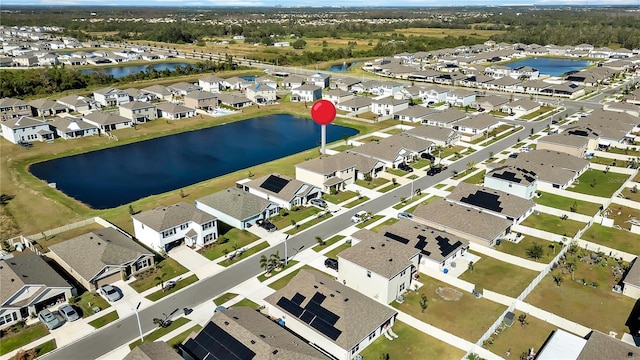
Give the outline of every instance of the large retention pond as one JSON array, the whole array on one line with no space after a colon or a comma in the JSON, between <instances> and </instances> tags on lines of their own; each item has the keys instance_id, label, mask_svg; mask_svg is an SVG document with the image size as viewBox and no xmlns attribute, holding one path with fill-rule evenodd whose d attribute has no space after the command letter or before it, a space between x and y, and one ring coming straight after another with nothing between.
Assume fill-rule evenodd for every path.
<instances>
[{"instance_id":1,"label":"large retention pond","mask_svg":"<svg viewBox=\"0 0 640 360\"><path fill-rule=\"evenodd\" d=\"M254 166L319 146L321 127L311 120L283 114L279 114L245 120L224 125L168 136L34 164L30 168L31 173L44 181L56 183L58 190L94 208L103 209L123 205L144 197L173 190L242 169ZM356 129L330 124L327 128L327 141L332 142L358 133Z\"/></svg>"},{"instance_id":2,"label":"large retention pond","mask_svg":"<svg viewBox=\"0 0 640 360\"><path fill-rule=\"evenodd\" d=\"M529 58L504 64L512 69L523 66L529 66L538 69L541 75L561 76L566 73L580 70L592 64L592 62L587 60L541 57L534 58Z\"/></svg>"},{"instance_id":3,"label":"large retention pond","mask_svg":"<svg viewBox=\"0 0 640 360\"><path fill-rule=\"evenodd\" d=\"M142 72L146 73L149 68L152 68L157 71L162 71L166 70L173 71L179 66L185 67L189 63L181 62L175 63L155 63L135 65L128 65L124 66L112 67L85 69L80 70L80 73L86 74L90 74L99 71L106 73L107 75L111 75L115 78L121 78L129 75L136 74Z\"/></svg>"}]
</instances>

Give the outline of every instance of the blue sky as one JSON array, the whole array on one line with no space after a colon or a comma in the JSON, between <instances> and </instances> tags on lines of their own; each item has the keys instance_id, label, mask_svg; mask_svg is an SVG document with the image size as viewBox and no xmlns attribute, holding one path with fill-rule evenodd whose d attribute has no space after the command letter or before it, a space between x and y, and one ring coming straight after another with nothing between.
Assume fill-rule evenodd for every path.
<instances>
[{"instance_id":1,"label":"blue sky","mask_svg":"<svg viewBox=\"0 0 640 360\"><path fill-rule=\"evenodd\" d=\"M285 7L294 6L304 7L325 6L373 7L388 6L402 6L417 7L422 6L426 7L431 6L437 7L446 6L488 6L511 5L631 5L640 6L640 0L507 0L452 0L445 2L437 0L405 0L401 2L392 2L388 0L352 0L348 2L336 0L226 0L188 0L184 1L172 0L66 0L4 0L2 5L51 5L66 6L75 5L120 6L124 5L131 6L185 6L208 7L213 6L236 7L272 7L278 5Z\"/></svg>"}]
</instances>

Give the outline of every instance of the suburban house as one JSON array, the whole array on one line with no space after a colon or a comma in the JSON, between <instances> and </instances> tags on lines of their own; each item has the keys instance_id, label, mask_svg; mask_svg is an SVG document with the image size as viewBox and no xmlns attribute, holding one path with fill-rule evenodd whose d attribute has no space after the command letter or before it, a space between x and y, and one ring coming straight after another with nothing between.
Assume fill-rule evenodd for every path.
<instances>
[{"instance_id":1,"label":"suburban house","mask_svg":"<svg viewBox=\"0 0 640 360\"><path fill-rule=\"evenodd\" d=\"M213 216L222 222L239 229L245 229L252 226L259 219L266 219L279 213L280 207L273 202L238 188L234 187L217 192L195 200L195 207Z\"/></svg>"},{"instance_id":2,"label":"suburban house","mask_svg":"<svg viewBox=\"0 0 640 360\"><path fill-rule=\"evenodd\" d=\"M334 190L341 190L347 185L354 183L356 179L364 179L365 175L375 178L378 172L385 170L383 162L351 152L340 152L338 154L311 159L295 165L297 179L321 189L323 193L330 193Z\"/></svg>"},{"instance_id":3,"label":"suburban house","mask_svg":"<svg viewBox=\"0 0 640 360\"><path fill-rule=\"evenodd\" d=\"M292 89L301 86L305 83L305 78L295 75L291 75L282 80L282 86L283 88Z\"/></svg>"},{"instance_id":4,"label":"suburban house","mask_svg":"<svg viewBox=\"0 0 640 360\"><path fill-rule=\"evenodd\" d=\"M184 106L194 109L215 109L218 105L218 101L217 94L203 90L197 90L191 92L184 96Z\"/></svg>"},{"instance_id":5,"label":"suburban house","mask_svg":"<svg viewBox=\"0 0 640 360\"><path fill-rule=\"evenodd\" d=\"M196 116L196 110L192 108L183 105L166 102L155 104L159 116L171 120L178 120L186 118L190 118Z\"/></svg>"},{"instance_id":6,"label":"suburban house","mask_svg":"<svg viewBox=\"0 0 640 360\"><path fill-rule=\"evenodd\" d=\"M510 102L502 106L502 111L509 114L514 114L515 117L521 117L535 112L541 109L541 105L537 102L532 100L526 99L521 99L514 101Z\"/></svg>"},{"instance_id":7,"label":"suburban house","mask_svg":"<svg viewBox=\"0 0 640 360\"><path fill-rule=\"evenodd\" d=\"M433 142L404 134L397 134L377 141L373 141L353 148L347 151L375 159L385 164L386 167L394 167L403 162L410 161L424 153L430 153L433 147Z\"/></svg>"},{"instance_id":8,"label":"suburban house","mask_svg":"<svg viewBox=\"0 0 640 360\"><path fill-rule=\"evenodd\" d=\"M270 104L276 102L277 98L277 94L275 88L265 84L260 83L251 86L246 89L246 97L250 100L258 104Z\"/></svg>"},{"instance_id":9,"label":"suburban house","mask_svg":"<svg viewBox=\"0 0 640 360\"><path fill-rule=\"evenodd\" d=\"M427 118L422 123L426 124L439 127L443 127L452 128L454 123L467 117L467 113L464 112L456 108L449 108L442 111L435 112L427 115Z\"/></svg>"},{"instance_id":10,"label":"suburban house","mask_svg":"<svg viewBox=\"0 0 640 360\"><path fill-rule=\"evenodd\" d=\"M467 90L461 89L455 89L446 93L446 102L453 106L460 107L464 107L469 106L476 101L476 96L475 92Z\"/></svg>"},{"instance_id":11,"label":"suburban house","mask_svg":"<svg viewBox=\"0 0 640 360\"><path fill-rule=\"evenodd\" d=\"M632 298L636 299L640 299L640 262L636 256L636 258L633 263L628 272L623 280L623 294Z\"/></svg>"},{"instance_id":12,"label":"suburban house","mask_svg":"<svg viewBox=\"0 0 640 360\"><path fill-rule=\"evenodd\" d=\"M147 102L133 101L128 102L119 106L119 112L121 116L130 120L135 124L139 123L143 123L152 120L157 119L158 115L158 112L155 105Z\"/></svg>"},{"instance_id":13,"label":"suburban house","mask_svg":"<svg viewBox=\"0 0 640 360\"><path fill-rule=\"evenodd\" d=\"M608 102L604 104L603 109L604 110L623 113L638 117L640 114L640 106L631 103L625 102Z\"/></svg>"},{"instance_id":14,"label":"suburban house","mask_svg":"<svg viewBox=\"0 0 640 360\"><path fill-rule=\"evenodd\" d=\"M77 112L85 112L91 109L90 103L87 99L81 96L75 95L69 95L57 100L57 102L67 107L72 111Z\"/></svg>"},{"instance_id":15,"label":"suburban house","mask_svg":"<svg viewBox=\"0 0 640 360\"><path fill-rule=\"evenodd\" d=\"M53 140L54 135L53 134L48 123L32 117L26 116L22 116L18 118L9 118L0 122L0 127L2 130L2 136L7 140L14 144L38 141L44 141Z\"/></svg>"},{"instance_id":16,"label":"suburban house","mask_svg":"<svg viewBox=\"0 0 640 360\"><path fill-rule=\"evenodd\" d=\"M314 102L322 98L322 87L312 84L304 84L291 90L291 98L290 96L291 101L303 102Z\"/></svg>"},{"instance_id":17,"label":"suburban house","mask_svg":"<svg viewBox=\"0 0 640 360\"><path fill-rule=\"evenodd\" d=\"M189 93L195 91L202 90L199 86L191 83L185 82L177 82L179 83L172 84L167 86L167 89L175 96L185 96Z\"/></svg>"},{"instance_id":18,"label":"suburban house","mask_svg":"<svg viewBox=\"0 0 640 360\"><path fill-rule=\"evenodd\" d=\"M537 185L538 189L548 187L564 189L574 182L577 178L589 168L590 162L587 160L564 153L550 150L535 150L523 153L520 153L517 158L510 158L503 164L491 163L487 164L487 172L505 165L510 165L516 168L524 169L537 175Z\"/></svg>"},{"instance_id":19,"label":"suburban house","mask_svg":"<svg viewBox=\"0 0 640 360\"><path fill-rule=\"evenodd\" d=\"M213 75L209 75L198 79L198 84L202 89L203 91L212 92L216 93L221 91L224 87L223 82L224 84L224 79L218 77Z\"/></svg>"},{"instance_id":20,"label":"suburban house","mask_svg":"<svg viewBox=\"0 0 640 360\"><path fill-rule=\"evenodd\" d=\"M333 88L345 91L352 93L354 92L353 87L361 82L362 81L354 78L342 78L340 79L336 79L332 85L330 86Z\"/></svg>"},{"instance_id":21,"label":"suburban house","mask_svg":"<svg viewBox=\"0 0 640 360\"><path fill-rule=\"evenodd\" d=\"M386 97L381 99L373 99L371 103L371 112L380 116L393 116L400 111L409 108L409 101L405 99L396 99L392 97Z\"/></svg>"},{"instance_id":22,"label":"suburban house","mask_svg":"<svg viewBox=\"0 0 640 360\"><path fill-rule=\"evenodd\" d=\"M184 359L189 360L238 359L282 359L311 360L325 360L329 358L306 341L298 337L264 315L251 308L242 306L236 307L217 311L201 331L191 333L179 346Z\"/></svg>"},{"instance_id":23,"label":"suburban house","mask_svg":"<svg viewBox=\"0 0 640 360\"><path fill-rule=\"evenodd\" d=\"M218 100L220 104L226 106L236 109L240 109L246 107L252 106L253 102L244 96L233 94L225 93L221 93L216 96L218 96Z\"/></svg>"},{"instance_id":24,"label":"suburban house","mask_svg":"<svg viewBox=\"0 0 640 360\"><path fill-rule=\"evenodd\" d=\"M263 76L255 79L255 84L261 84L266 85L274 89L277 89L278 87L278 81L269 77L265 76Z\"/></svg>"},{"instance_id":25,"label":"suburban house","mask_svg":"<svg viewBox=\"0 0 640 360\"><path fill-rule=\"evenodd\" d=\"M494 79L484 83L483 88L494 90L509 92L515 92L518 88L522 81L508 76L500 78Z\"/></svg>"},{"instance_id":26,"label":"suburban house","mask_svg":"<svg viewBox=\"0 0 640 360\"><path fill-rule=\"evenodd\" d=\"M58 102L52 100L44 99L37 99L28 103L31 107L32 111L32 116L41 117L49 117L54 116L61 113L65 113L69 112L69 108L62 104Z\"/></svg>"},{"instance_id":27,"label":"suburban house","mask_svg":"<svg viewBox=\"0 0 640 360\"><path fill-rule=\"evenodd\" d=\"M101 132L107 132L120 129L126 128L131 126L132 121L119 115L112 113L97 110L90 113L84 114L82 118L86 122L99 128Z\"/></svg>"},{"instance_id":28,"label":"suburban house","mask_svg":"<svg viewBox=\"0 0 640 360\"><path fill-rule=\"evenodd\" d=\"M504 192L526 199L533 199L537 185L537 176L534 172L513 166L509 165L502 165L487 171L484 177L484 187Z\"/></svg>"},{"instance_id":29,"label":"suburban house","mask_svg":"<svg viewBox=\"0 0 640 360\"><path fill-rule=\"evenodd\" d=\"M141 91L150 95L155 99L163 100L168 101L172 100L173 96L172 92L166 87L161 85L154 85L141 89Z\"/></svg>"},{"instance_id":30,"label":"suburban house","mask_svg":"<svg viewBox=\"0 0 640 360\"><path fill-rule=\"evenodd\" d=\"M149 102L155 99L155 96L154 96L143 91L137 88L128 88L124 90L129 95L129 99L131 103L133 101L144 102Z\"/></svg>"},{"instance_id":31,"label":"suburban house","mask_svg":"<svg viewBox=\"0 0 640 360\"><path fill-rule=\"evenodd\" d=\"M521 66L519 67L513 68L509 74L509 76L515 79L521 79L519 80L528 79L538 79L540 74L539 70L535 68L533 68L529 66Z\"/></svg>"},{"instance_id":32,"label":"suburban house","mask_svg":"<svg viewBox=\"0 0 640 360\"><path fill-rule=\"evenodd\" d=\"M351 246L338 254L338 281L351 288L375 300L385 304L390 304L410 288L411 282L417 274L420 261L420 250L395 241L380 234L367 230L361 230L352 235L354 241Z\"/></svg>"},{"instance_id":33,"label":"suburban house","mask_svg":"<svg viewBox=\"0 0 640 360\"><path fill-rule=\"evenodd\" d=\"M584 338L578 336L560 329L556 329L543 345L536 355L536 359L541 360L553 360L557 359L570 360L614 359L632 359L639 356L640 352L637 346L618 339L614 336L603 333L597 330L593 330Z\"/></svg>"},{"instance_id":34,"label":"suburban house","mask_svg":"<svg viewBox=\"0 0 640 360\"><path fill-rule=\"evenodd\" d=\"M603 147L617 146L625 143L629 140L633 141L635 137L633 133L635 127L639 126L640 120L636 116L618 112L608 111L598 109L591 112L588 116L580 119L576 125L584 130L588 130L592 133L598 135L598 146ZM573 130L570 125L564 130ZM581 135L581 132L576 133Z\"/></svg>"},{"instance_id":35,"label":"suburban house","mask_svg":"<svg viewBox=\"0 0 640 360\"><path fill-rule=\"evenodd\" d=\"M571 129L568 129L559 134L556 134L544 136L537 139L537 145L536 149L541 150L549 150L563 152L581 158L587 155L588 152L593 151L598 148L598 142L599 136L596 135L591 131L576 126L572 126Z\"/></svg>"},{"instance_id":36,"label":"suburban house","mask_svg":"<svg viewBox=\"0 0 640 360\"><path fill-rule=\"evenodd\" d=\"M352 358L384 333L388 336L393 333L391 329L397 315L396 311L314 270L302 269L286 286L265 298L269 314L284 321L284 326L337 359L348 360Z\"/></svg>"},{"instance_id":37,"label":"suburban house","mask_svg":"<svg viewBox=\"0 0 640 360\"><path fill-rule=\"evenodd\" d=\"M496 241L501 239L506 236L509 232L513 222L504 218L492 215L482 211L475 210L469 207L449 202L443 199L438 199L426 205L419 205L413 213L415 221L442 231L459 236L465 239L478 244L491 247L495 245Z\"/></svg>"},{"instance_id":38,"label":"suburban house","mask_svg":"<svg viewBox=\"0 0 640 360\"><path fill-rule=\"evenodd\" d=\"M284 176L280 174L274 173L275 174L266 175L257 179L241 181L236 184L240 187L248 192L275 203L280 207L290 210L295 206L303 206L311 199L320 197L322 193L319 188L304 182Z\"/></svg>"},{"instance_id":39,"label":"suburban house","mask_svg":"<svg viewBox=\"0 0 640 360\"><path fill-rule=\"evenodd\" d=\"M115 106L129 102L129 96L126 91L111 87L100 89L93 92L93 97L95 101L99 104L104 107L108 107Z\"/></svg>"},{"instance_id":40,"label":"suburban house","mask_svg":"<svg viewBox=\"0 0 640 360\"><path fill-rule=\"evenodd\" d=\"M2 121L14 118L18 118L24 116L32 116L31 106L24 101L19 99L7 98L2 98L0 101L0 116Z\"/></svg>"},{"instance_id":41,"label":"suburban house","mask_svg":"<svg viewBox=\"0 0 640 360\"><path fill-rule=\"evenodd\" d=\"M154 265L154 254L117 229L109 227L90 232L54 245L49 246L50 252L46 255L57 263L89 291L95 291L100 287L120 280Z\"/></svg>"},{"instance_id":42,"label":"suburban house","mask_svg":"<svg viewBox=\"0 0 640 360\"><path fill-rule=\"evenodd\" d=\"M191 247L199 247L216 240L218 236L217 219L210 214L201 210L190 204L181 202L170 206L157 208L132 215L135 234L136 238L142 243L156 251L165 252L183 243Z\"/></svg>"},{"instance_id":43,"label":"suburban house","mask_svg":"<svg viewBox=\"0 0 640 360\"><path fill-rule=\"evenodd\" d=\"M51 268L43 258L30 251L25 252L6 260L0 260L0 329L4 329L22 320L27 320L43 309L61 302L65 302L72 296L77 295L75 290L64 278Z\"/></svg>"},{"instance_id":44,"label":"suburban house","mask_svg":"<svg viewBox=\"0 0 640 360\"><path fill-rule=\"evenodd\" d=\"M66 139L70 139L88 136L98 135L99 131L97 127L72 116L68 116L64 118L58 117L53 118L49 123L49 124L54 131L56 137Z\"/></svg>"},{"instance_id":45,"label":"suburban house","mask_svg":"<svg viewBox=\"0 0 640 360\"><path fill-rule=\"evenodd\" d=\"M535 204L532 200L524 198L502 191L461 182L445 199L450 202L469 207L473 209L485 212L512 221L514 225L519 223L534 211Z\"/></svg>"},{"instance_id":46,"label":"suburban house","mask_svg":"<svg viewBox=\"0 0 640 360\"><path fill-rule=\"evenodd\" d=\"M399 82L393 81L382 81L374 83L374 85L369 88L369 91L377 96L392 97L401 92L404 88L404 84ZM413 69L410 70L413 71Z\"/></svg>"},{"instance_id":47,"label":"suburban house","mask_svg":"<svg viewBox=\"0 0 640 360\"><path fill-rule=\"evenodd\" d=\"M133 348L122 360L183 360L184 358L177 353L172 347L165 342L161 341L154 341L141 344Z\"/></svg>"},{"instance_id":48,"label":"suburban house","mask_svg":"<svg viewBox=\"0 0 640 360\"><path fill-rule=\"evenodd\" d=\"M366 112L370 111L372 100L371 98L364 96L354 96L352 99L343 101L336 106L338 110L341 110L349 112L354 112L357 114Z\"/></svg>"},{"instance_id":49,"label":"suburban house","mask_svg":"<svg viewBox=\"0 0 640 360\"><path fill-rule=\"evenodd\" d=\"M430 104L428 103L434 104L446 102L447 94L450 90L437 86L429 86L420 91L419 95L425 104Z\"/></svg>"},{"instance_id":50,"label":"suburban house","mask_svg":"<svg viewBox=\"0 0 640 360\"><path fill-rule=\"evenodd\" d=\"M437 111L431 108L420 106L409 106L408 108L399 111L394 114L394 118L403 121L407 121L415 123L422 123L426 116Z\"/></svg>"},{"instance_id":51,"label":"suburban house","mask_svg":"<svg viewBox=\"0 0 640 360\"><path fill-rule=\"evenodd\" d=\"M454 145L460 140L460 136L457 132L450 128L440 127L428 125L424 125L417 126L404 132L405 134L433 142L435 147L440 146L446 147L447 146Z\"/></svg>"},{"instance_id":52,"label":"suburban house","mask_svg":"<svg viewBox=\"0 0 640 360\"><path fill-rule=\"evenodd\" d=\"M420 264L417 270L424 267L434 269L440 271L449 266L469 248L469 241L458 236L447 233L410 220L401 219L397 223L382 227L378 233L366 229L360 230L351 235L353 243L369 238L376 239L383 238L387 240L392 240L387 245L394 246L407 246L420 252ZM415 279L415 273L411 276ZM341 252L339 256L343 256Z\"/></svg>"},{"instance_id":53,"label":"suburban house","mask_svg":"<svg viewBox=\"0 0 640 360\"><path fill-rule=\"evenodd\" d=\"M490 95L477 100L476 103L478 109L483 109L489 112L496 110L500 110L503 106L509 103L509 101L507 98L495 95Z\"/></svg>"},{"instance_id":54,"label":"suburban house","mask_svg":"<svg viewBox=\"0 0 640 360\"><path fill-rule=\"evenodd\" d=\"M322 95L322 99L327 100L331 102L336 106L340 103L353 99L355 95L351 92L337 89L335 90L331 90L325 91Z\"/></svg>"},{"instance_id":55,"label":"suburban house","mask_svg":"<svg viewBox=\"0 0 640 360\"><path fill-rule=\"evenodd\" d=\"M239 77L235 77L228 78L223 80L223 85L226 89L230 89L243 91L248 87L254 84L250 81Z\"/></svg>"},{"instance_id":56,"label":"suburban house","mask_svg":"<svg viewBox=\"0 0 640 360\"><path fill-rule=\"evenodd\" d=\"M500 122L496 117L487 113L484 113L479 115L474 115L458 121L453 124L453 129L457 131L460 135L462 140L465 141L470 142L483 137L488 138L490 132L499 126Z\"/></svg>"},{"instance_id":57,"label":"suburban house","mask_svg":"<svg viewBox=\"0 0 640 360\"><path fill-rule=\"evenodd\" d=\"M330 83L331 75L318 72L318 73L313 74L306 79L306 83L315 85L321 88L322 89L329 87Z\"/></svg>"}]
</instances>

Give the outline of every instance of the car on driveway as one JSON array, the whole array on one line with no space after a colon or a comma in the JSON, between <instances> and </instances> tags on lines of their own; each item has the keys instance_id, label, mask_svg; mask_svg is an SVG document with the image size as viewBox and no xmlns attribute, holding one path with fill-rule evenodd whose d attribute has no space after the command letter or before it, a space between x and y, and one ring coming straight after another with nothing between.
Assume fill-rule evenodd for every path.
<instances>
[{"instance_id":1,"label":"car on driveway","mask_svg":"<svg viewBox=\"0 0 640 360\"><path fill-rule=\"evenodd\" d=\"M328 206L326 201L322 199L316 198L309 200L309 202L310 204L324 209L325 208Z\"/></svg>"},{"instance_id":2,"label":"car on driveway","mask_svg":"<svg viewBox=\"0 0 640 360\"><path fill-rule=\"evenodd\" d=\"M267 219L260 219L256 221L256 223L257 225L263 228L269 232L273 232L277 230L277 227Z\"/></svg>"},{"instance_id":3,"label":"car on driveway","mask_svg":"<svg viewBox=\"0 0 640 360\"><path fill-rule=\"evenodd\" d=\"M411 167L405 163L401 163L398 165L398 169L409 172L413 172L413 168Z\"/></svg>"},{"instance_id":4,"label":"car on driveway","mask_svg":"<svg viewBox=\"0 0 640 360\"><path fill-rule=\"evenodd\" d=\"M338 260L330 258L327 258L325 261L325 266L336 271L338 271Z\"/></svg>"},{"instance_id":5,"label":"car on driveway","mask_svg":"<svg viewBox=\"0 0 640 360\"><path fill-rule=\"evenodd\" d=\"M44 309L38 313L38 317L39 321L43 323L49 330L52 330L57 328L63 325L63 322L58 319L52 312L46 309Z\"/></svg>"},{"instance_id":6,"label":"car on driveway","mask_svg":"<svg viewBox=\"0 0 640 360\"><path fill-rule=\"evenodd\" d=\"M68 304L63 304L58 310L58 311L66 321L72 322L80 318L80 317L77 311L72 306Z\"/></svg>"},{"instance_id":7,"label":"car on driveway","mask_svg":"<svg viewBox=\"0 0 640 360\"><path fill-rule=\"evenodd\" d=\"M103 285L99 290L100 294L106 298L109 302L114 302L122 298L122 295L119 290L115 287L111 285Z\"/></svg>"},{"instance_id":8,"label":"car on driveway","mask_svg":"<svg viewBox=\"0 0 640 360\"><path fill-rule=\"evenodd\" d=\"M413 219L413 215L411 213L405 212L400 212L397 214L397 218L400 219L407 219L411 220Z\"/></svg>"},{"instance_id":9,"label":"car on driveway","mask_svg":"<svg viewBox=\"0 0 640 360\"><path fill-rule=\"evenodd\" d=\"M420 155L421 158L428 160L435 160L435 158L432 154L428 153L425 152Z\"/></svg>"}]
</instances>

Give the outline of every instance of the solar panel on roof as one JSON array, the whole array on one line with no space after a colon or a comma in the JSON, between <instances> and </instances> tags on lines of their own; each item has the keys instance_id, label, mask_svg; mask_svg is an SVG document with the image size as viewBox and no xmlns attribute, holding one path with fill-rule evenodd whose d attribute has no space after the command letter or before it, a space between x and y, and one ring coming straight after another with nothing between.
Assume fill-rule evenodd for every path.
<instances>
[{"instance_id":1,"label":"solar panel on roof","mask_svg":"<svg viewBox=\"0 0 640 360\"><path fill-rule=\"evenodd\" d=\"M305 310L301 316L299 318L303 321L308 324L316 317L315 314L310 311L305 309Z\"/></svg>"},{"instance_id":2,"label":"solar panel on roof","mask_svg":"<svg viewBox=\"0 0 640 360\"><path fill-rule=\"evenodd\" d=\"M522 180L516 177L516 173L509 171L505 171L501 173L493 173L493 177L505 180L512 182L518 183L522 182L520 181Z\"/></svg>"},{"instance_id":3,"label":"solar panel on roof","mask_svg":"<svg viewBox=\"0 0 640 360\"><path fill-rule=\"evenodd\" d=\"M490 193L483 191L477 191L476 193L468 195L467 197L464 197L460 200L464 203L481 207L485 209L501 213L503 209L499 200L499 195Z\"/></svg>"},{"instance_id":4,"label":"solar panel on roof","mask_svg":"<svg viewBox=\"0 0 640 360\"><path fill-rule=\"evenodd\" d=\"M291 300L291 302L297 305L301 305L302 303L306 298L306 297L299 293L296 293Z\"/></svg>"},{"instance_id":5,"label":"solar panel on roof","mask_svg":"<svg viewBox=\"0 0 640 360\"><path fill-rule=\"evenodd\" d=\"M315 303L320 304L326 299L326 296L318 292L316 292L313 296L310 301Z\"/></svg>"},{"instance_id":6,"label":"solar panel on roof","mask_svg":"<svg viewBox=\"0 0 640 360\"><path fill-rule=\"evenodd\" d=\"M341 330L337 329L333 326L318 318L316 318L310 325L317 330L329 338L335 341L340 335L341 334Z\"/></svg>"},{"instance_id":7,"label":"solar panel on roof","mask_svg":"<svg viewBox=\"0 0 640 360\"><path fill-rule=\"evenodd\" d=\"M297 317L299 317L303 312L303 308L295 304L289 300L283 297L277 302L278 307L279 306L286 311Z\"/></svg>"},{"instance_id":8,"label":"solar panel on roof","mask_svg":"<svg viewBox=\"0 0 640 360\"><path fill-rule=\"evenodd\" d=\"M449 239L441 236L437 236L435 239L438 245L440 252L443 257L445 257L462 245L463 244L459 241L454 242L456 243L451 244Z\"/></svg>"},{"instance_id":9,"label":"solar panel on roof","mask_svg":"<svg viewBox=\"0 0 640 360\"><path fill-rule=\"evenodd\" d=\"M332 325L333 325L341 318L337 315L318 304L313 302L311 302L304 308L313 313L319 318Z\"/></svg>"},{"instance_id":10,"label":"solar panel on roof","mask_svg":"<svg viewBox=\"0 0 640 360\"><path fill-rule=\"evenodd\" d=\"M274 193L278 193L288 184L289 180L275 176L276 175L271 175L259 186L264 189L265 189Z\"/></svg>"},{"instance_id":11,"label":"solar panel on roof","mask_svg":"<svg viewBox=\"0 0 640 360\"><path fill-rule=\"evenodd\" d=\"M229 360L242 360L253 359L256 353L250 349L241 342L214 323L210 322L205 327L196 337L188 341L183 345L183 349L190 353L194 359Z\"/></svg>"},{"instance_id":12,"label":"solar panel on roof","mask_svg":"<svg viewBox=\"0 0 640 360\"><path fill-rule=\"evenodd\" d=\"M389 232L385 232L384 236L393 240L400 242L404 244L408 244L409 242L409 240L403 237Z\"/></svg>"}]
</instances>

